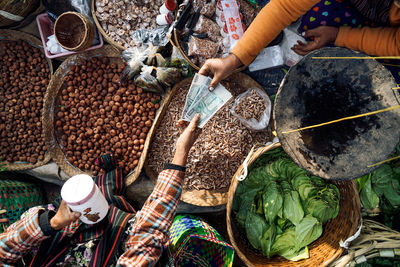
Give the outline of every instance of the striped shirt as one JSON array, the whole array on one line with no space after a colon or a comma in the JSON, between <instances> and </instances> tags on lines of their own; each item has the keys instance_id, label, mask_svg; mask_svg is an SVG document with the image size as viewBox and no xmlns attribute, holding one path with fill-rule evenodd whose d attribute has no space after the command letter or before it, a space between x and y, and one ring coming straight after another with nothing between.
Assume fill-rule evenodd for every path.
<instances>
[{"instance_id":1,"label":"striped shirt","mask_svg":"<svg viewBox=\"0 0 400 267\"><path fill-rule=\"evenodd\" d=\"M162 252L163 246L168 240L168 232L175 215L182 188L184 173L177 170L167 169L160 173L154 189L141 210L137 213L135 218L131 223L129 235L124 245L124 252L118 259L117 266L154 266L158 260ZM40 244L40 242L47 238L43 233L39 225L39 216L41 209L35 208L27 216L11 225L6 232L0 234L0 264L13 264L24 255Z\"/></svg>"}]
</instances>

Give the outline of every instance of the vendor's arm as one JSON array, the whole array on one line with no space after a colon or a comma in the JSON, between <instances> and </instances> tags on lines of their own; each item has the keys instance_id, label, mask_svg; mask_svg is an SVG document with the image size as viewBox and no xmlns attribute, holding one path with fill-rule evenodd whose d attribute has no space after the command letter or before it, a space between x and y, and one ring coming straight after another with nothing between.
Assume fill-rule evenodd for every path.
<instances>
[{"instance_id":1,"label":"vendor's arm","mask_svg":"<svg viewBox=\"0 0 400 267\"><path fill-rule=\"evenodd\" d=\"M13 264L32 249L40 244L41 241L53 235L56 231L61 229L80 216L80 213L71 212L67 205L63 202L62 202L57 212L51 211L46 211L37 207L31 209L27 214L27 216L8 227L6 231L0 234L0 263Z\"/></svg>"},{"instance_id":2,"label":"vendor's arm","mask_svg":"<svg viewBox=\"0 0 400 267\"><path fill-rule=\"evenodd\" d=\"M158 260L162 252L163 246L168 239L168 234L176 212L177 206L181 193L184 175L185 167L189 151L196 139L198 134L196 128L199 118L197 114L182 134L177 141L175 155L171 164L167 164L164 170L159 174L157 183L152 193L147 200L143 207L136 215L133 229L125 246L125 252L119 259L117 266L154 266Z\"/></svg>"},{"instance_id":3,"label":"vendor's arm","mask_svg":"<svg viewBox=\"0 0 400 267\"><path fill-rule=\"evenodd\" d=\"M215 88L218 83L232 73L232 71L241 65L249 65L260 52L265 47L286 27L296 20L320 1L317 0L271 0L260 12L251 24L242 37L231 51L231 54L224 58L211 59L207 60L198 73L205 75L213 76L213 80L210 84L210 89Z\"/></svg>"}]
</instances>

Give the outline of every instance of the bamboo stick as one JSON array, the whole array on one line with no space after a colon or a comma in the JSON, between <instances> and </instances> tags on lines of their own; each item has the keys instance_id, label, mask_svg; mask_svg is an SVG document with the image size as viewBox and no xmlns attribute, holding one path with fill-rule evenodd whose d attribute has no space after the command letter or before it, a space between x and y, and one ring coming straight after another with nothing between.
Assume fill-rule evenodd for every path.
<instances>
[{"instance_id":1,"label":"bamboo stick","mask_svg":"<svg viewBox=\"0 0 400 267\"><path fill-rule=\"evenodd\" d=\"M397 157L390 158L374 164L366 166L369 168L372 167L388 162L393 160L400 159L400 156L395 156Z\"/></svg>"},{"instance_id":2,"label":"bamboo stick","mask_svg":"<svg viewBox=\"0 0 400 267\"><path fill-rule=\"evenodd\" d=\"M367 56L365 57L312 57L312 59L400 59L400 56L379 56L373 57Z\"/></svg>"},{"instance_id":3,"label":"bamboo stick","mask_svg":"<svg viewBox=\"0 0 400 267\"><path fill-rule=\"evenodd\" d=\"M384 112L393 110L399 108L400 108L400 105L396 105L396 106L389 107L384 109L376 110L378 111L369 112L357 115L347 117L319 124L309 126L293 130L285 131L281 133L284 134L296 132L301 131L308 129L319 127L335 123L343 121L348 120L354 119L362 117L376 114Z\"/></svg>"}]
</instances>

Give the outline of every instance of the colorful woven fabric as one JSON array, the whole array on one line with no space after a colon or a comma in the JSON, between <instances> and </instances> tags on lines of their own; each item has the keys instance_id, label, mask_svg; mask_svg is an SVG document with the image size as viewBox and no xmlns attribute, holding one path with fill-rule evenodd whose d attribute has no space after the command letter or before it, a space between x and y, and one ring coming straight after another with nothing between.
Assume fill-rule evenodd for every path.
<instances>
[{"instance_id":1,"label":"colorful woven fabric","mask_svg":"<svg viewBox=\"0 0 400 267\"><path fill-rule=\"evenodd\" d=\"M8 212L1 216L3 218L7 218L11 224L18 220L22 214L30 208L36 206L44 204L42 193L40 189L36 184L12 180L0 180L0 210L4 209Z\"/></svg>"},{"instance_id":2,"label":"colorful woven fabric","mask_svg":"<svg viewBox=\"0 0 400 267\"><path fill-rule=\"evenodd\" d=\"M179 215L175 217L172 227L170 229L170 238L166 245L170 266L200 266L209 267L232 266L234 254L232 246L225 242L221 235L212 227L197 217L190 215Z\"/></svg>"}]
</instances>

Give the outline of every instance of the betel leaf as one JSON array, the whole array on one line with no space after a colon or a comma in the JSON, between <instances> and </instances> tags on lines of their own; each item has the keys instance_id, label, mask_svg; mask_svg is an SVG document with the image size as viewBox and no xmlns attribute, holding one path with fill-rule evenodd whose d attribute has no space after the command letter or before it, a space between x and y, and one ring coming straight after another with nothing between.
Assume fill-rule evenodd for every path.
<instances>
[{"instance_id":1,"label":"betel leaf","mask_svg":"<svg viewBox=\"0 0 400 267\"><path fill-rule=\"evenodd\" d=\"M400 206L400 188L399 181L393 179L387 189L384 193L385 198L388 200L393 207ZM397 188L397 192L396 190Z\"/></svg>"},{"instance_id":2,"label":"betel leaf","mask_svg":"<svg viewBox=\"0 0 400 267\"><path fill-rule=\"evenodd\" d=\"M367 210L371 210L377 208L379 205L379 198L377 194L372 190L371 181L370 176L369 178L365 183L363 188L360 193L360 199L363 205Z\"/></svg>"},{"instance_id":3,"label":"betel leaf","mask_svg":"<svg viewBox=\"0 0 400 267\"><path fill-rule=\"evenodd\" d=\"M357 184L358 188L358 192L360 193L362 189L363 189L365 185L369 178L370 180L371 178L372 173L371 175L371 173L356 179Z\"/></svg>"},{"instance_id":4,"label":"betel leaf","mask_svg":"<svg viewBox=\"0 0 400 267\"><path fill-rule=\"evenodd\" d=\"M245 223L245 227L247 238L252 246L256 249L261 249L261 240L264 234L267 230L269 226L267 224L264 219L264 218L253 212L249 212L246 219Z\"/></svg>"},{"instance_id":5,"label":"betel leaf","mask_svg":"<svg viewBox=\"0 0 400 267\"><path fill-rule=\"evenodd\" d=\"M240 226L244 228L245 227L245 223L248 212L250 211L254 201L256 194L257 196L258 189L252 189L242 194L236 199L239 207L238 211L236 215L236 218Z\"/></svg>"},{"instance_id":6,"label":"betel leaf","mask_svg":"<svg viewBox=\"0 0 400 267\"><path fill-rule=\"evenodd\" d=\"M294 253L283 254L282 256L288 260L293 261L298 261L300 260L309 258L309 250L307 246Z\"/></svg>"},{"instance_id":7,"label":"betel leaf","mask_svg":"<svg viewBox=\"0 0 400 267\"><path fill-rule=\"evenodd\" d=\"M308 245L320 237L322 233L323 229L322 230L322 225L317 219L310 215L306 215L301 221L298 225L295 226L295 234L296 246L296 250L299 250L304 247Z\"/></svg>"},{"instance_id":8,"label":"betel leaf","mask_svg":"<svg viewBox=\"0 0 400 267\"><path fill-rule=\"evenodd\" d=\"M276 255L295 253L296 242L295 239L296 233L295 228L294 226L289 228L281 234L277 236L275 241L273 245L272 246L270 254L271 256Z\"/></svg>"},{"instance_id":9,"label":"betel leaf","mask_svg":"<svg viewBox=\"0 0 400 267\"><path fill-rule=\"evenodd\" d=\"M259 167L259 168L253 170L247 175L246 179L242 182L243 184L246 188L257 189L262 189L270 180L265 171L263 167Z\"/></svg>"},{"instance_id":10,"label":"betel leaf","mask_svg":"<svg viewBox=\"0 0 400 267\"><path fill-rule=\"evenodd\" d=\"M296 191L291 191L284 194L284 195L283 216L289 220L295 225L296 225L301 221L304 216L304 212L303 209L298 192Z\"/></svg>"},{"instance_id":11,"label":"betel leaf","mask_svg":"<svg viewBox=\"0 0 400 267\"><path fill-rule=\"evenodd\" d=\"M272 246L275 241L277 233L277 228L273 223L263 235L260 241L262 253L269 258L271 256L270 254Z\"/></svg>"},{"instance_id":12,"label":"betel leaf","mask_svg":"<svg viewBox=\"0 0 400 267\"><path fill-rule=\"evenodd\" d=\"M392 178L392 171L391 167L387 164L384 164L381 166L372 173L371 177L371 181L372 187L375 192L378 196L382 196L388 187L390 186Z\"/></svg>"},{"instance_id":13,"label":"betel leaf","mask_svg":"<svg viewBox=\"0 0 400 267\"><path fill-rule=\"evenodd\" d=\"M306 210L308 214L310 214L323 224L332 218L336 217L338 212L338 208L336 208L336 203L333 203L334 201L329 202L321 198L312 198L306 201Z\"/></svg>"},{"instance_id":14,"label":"betel leaf","mask_svg":"<svg viewBox=\"0 0 400 267\"><path fill-rule=\"evenodd\" d=\"M275 182L270 182L265 188L263 192L263 196L264 214L266 219L269 224L272 224L279 213L282 213L282 209L283 199L280 190L279 186L280 185Z\"/></svg>"}]
</instances>

